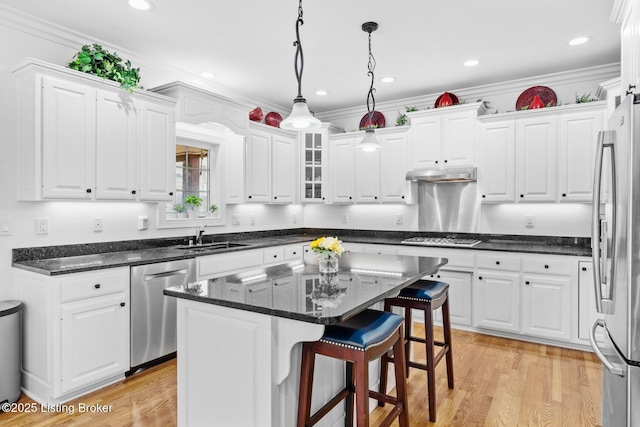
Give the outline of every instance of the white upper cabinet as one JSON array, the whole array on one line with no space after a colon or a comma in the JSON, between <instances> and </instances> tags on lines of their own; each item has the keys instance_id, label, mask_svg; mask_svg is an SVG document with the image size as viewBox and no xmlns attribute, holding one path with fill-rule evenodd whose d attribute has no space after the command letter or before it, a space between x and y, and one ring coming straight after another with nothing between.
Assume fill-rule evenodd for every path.
<instances>
[{"instance_id":1,"label":"white upper cabinet","mask_svg":"<svg viewBox=\"0 0 640 427\"><path fill-rule=\"evenodd\" d=\"M556 195L556 178L557 122L555 117L544 117L519 120L516 123L516 191L519 202L538 202L555 201Z\"/></svg>"},{"instance_id":2,"label":"white upper cabinet","mask_svg":"<svg viewBox=\"0 0 640 427\"><path fill-rule=\"evenodd\" d=\"M297 156L297 137L290 132L256 123L251 123L246 146L246 197L248 202L265 203L293 203L297 190L296 182Z\"/></svg>"},{"instance_id":3,"label":"white upper cabinet","mask_svg":"<svg viewBox=\"0 0 640 427\"><path fill-rule=\"evenodd\" d=\"M330 158L331 190L331 203L409 203L411 199L411 184L405 179L408 168L408 138L409 128L405 126L376 130L376 137L382 146L381 150L370 152L356 149L363 136L363 131L330 136Z\"/></svg>"},{"instance_id":4,"label":"white upper cabinet","mask_svg":"<svg viewBox=\"0 0 640 427\"><path fill-rule=\"evenodd\" d=\"M173 100L148 92L136 91L132 94L121 89L117 83L40 61L29 59L12 70L16 78L18 112L19 158L20 166L18 199L24 200L69 199L141 200L158 201L171 200L173 189L175 138L173 111L175 104Z\"/></svg>"},{"instance_id":5,"label":"white upper cabinet","mask_svg":"<svg viewBox=\"0 0 640 427\"><path fill-rule=\"evenodd\" d=\"M603 129L606 101L572 105L491 115L480 118L479 134L480 148L478 171L478 183L482 202L504 203L513 202L587 202L591 201L595 147L598 132Z\"/></svg>"},{"instance_id":6,"label":"white upper cabinet","mask_svg":"<svg viewBox=\"0 0 640 427\"><path fill-rule=\"evenodd\" d=\"M639 93L640 89L640 55L637 54L640 52L640 6L636 0L615 0L611 15L611 19L616 23L621 25L621 89L623 98L629 94L629 92Z\"/></svg>"},{"instance_id":7,"label":"white upper cabinet","mask_svg":"<svg viewBox=\"0 0 640 427\"><path fill-rule=\"evenodd\" d=\"M460 166L466 166L475 165L475 139L477 122L476 118L485 111L483 102L479 102L406 113L411 123L410 143L411 147L411 169L420 169L437 167Z\"/></svg>"}]
</instances>

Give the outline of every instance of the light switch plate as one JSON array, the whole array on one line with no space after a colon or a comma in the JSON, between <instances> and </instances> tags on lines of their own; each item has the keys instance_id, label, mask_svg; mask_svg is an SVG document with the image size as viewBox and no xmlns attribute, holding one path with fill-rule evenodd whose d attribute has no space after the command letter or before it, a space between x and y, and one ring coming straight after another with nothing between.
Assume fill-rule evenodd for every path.
<instances>
[{"instance_id":1,"label":"light switch plate","mask_svg":"<svg viewBox=\"0 0 640 427\"><path fill-rule=\"evenodd\" d=\"M96 232L101 232L103 228L103 222L102 218L99 217L95 217L93 220L93 231Z\"/></svg>"},{"instance_id":2,"label":"light switch plate","mask_svg":"<svg viewBox=\"0 0 640 427\"><path fill-rule=\"evenodd\" d=\"M8 236L12 235L13 231L13 225L11 220L7 219L0 219L0 236Z\"/></svg>"},{"instance_id":3,"label":"light switch plate","mask_svg":"<svg viewBox=\"0 0 640 427\"><path fill-rule=\"evenodd\" d=\"M232 224L235 225L240 225L240 215L238 214L232 214Z\"/></svg>"}]
</instances>

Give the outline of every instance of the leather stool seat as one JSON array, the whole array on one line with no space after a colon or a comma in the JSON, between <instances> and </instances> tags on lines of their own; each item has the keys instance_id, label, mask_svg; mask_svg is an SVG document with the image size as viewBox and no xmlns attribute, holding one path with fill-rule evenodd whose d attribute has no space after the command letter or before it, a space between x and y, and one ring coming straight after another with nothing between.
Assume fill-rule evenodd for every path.
<instances>
[{"instance_id":1,"label":"leather stool seat","mask_svg":"<svg viewBox=\"0 0 640 427\"><path fill-rule=\"evenodd\" d=\"M372 310L366 310L361 313L336 325L330 325L325 327L325 332L321 341L337 345L364 350L373 345L378 344L386 339L404 323L404 317L388 312Z\"/></svg>"},{"instance_id":2,"label":"leather stool seat","mask_svg":"<svg viewBox=\"0 0 640 427\"><path fill-rule=\"evenodd\" d=\"M405 288L400 292L399 297L404 298L411 298L429 300L439 299L448 291L449 285L443 282L430 280L420 280Z\"/></svg>"}]
</instances>

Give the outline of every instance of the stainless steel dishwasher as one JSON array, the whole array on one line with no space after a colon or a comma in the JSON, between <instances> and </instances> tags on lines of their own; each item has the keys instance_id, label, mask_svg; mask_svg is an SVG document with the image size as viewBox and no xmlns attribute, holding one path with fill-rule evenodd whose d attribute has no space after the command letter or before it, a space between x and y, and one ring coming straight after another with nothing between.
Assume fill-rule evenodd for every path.
<instances>
[{"instance_id":1,"label":"stainless steel dishwasher","mask_svg":"<svg viewBox=\"0 0 640 427\"><path fill-rule=\"evenodd\" d=\"M188 259L131 267L131 306L130 363L131 369L128 374L134 373L139 368L148 366L174 356L176 351L176 299L164 296L162 291L167 287L183 285L195 281L196 277L195 259Z\"/></svg>"}]
</instances>

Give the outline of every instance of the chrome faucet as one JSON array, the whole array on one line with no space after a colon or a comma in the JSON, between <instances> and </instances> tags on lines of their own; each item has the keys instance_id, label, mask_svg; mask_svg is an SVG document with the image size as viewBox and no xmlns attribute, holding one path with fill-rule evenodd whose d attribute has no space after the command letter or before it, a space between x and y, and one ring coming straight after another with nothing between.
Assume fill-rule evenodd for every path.
<instances>
[{"instance_id":1,"label":"chrome faucet","mask_svg":"<svg viewBox=\"0 0 640 427\"><path fill-rule=\"evenodd\" d=\"M196 237L195 242L196 240L196 245L202 245L203 236L205 229L206 225L202 225L196 233Z\"/></svg>"}]
</instances>

